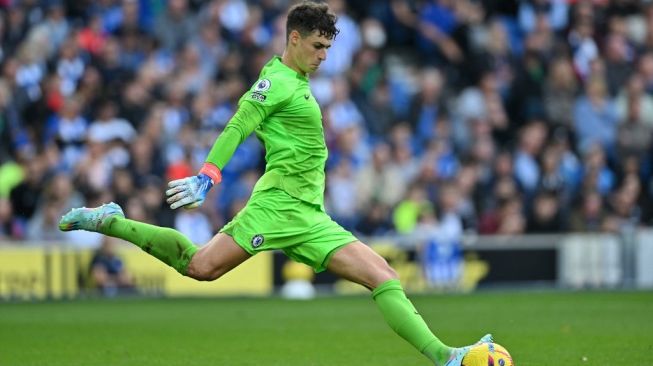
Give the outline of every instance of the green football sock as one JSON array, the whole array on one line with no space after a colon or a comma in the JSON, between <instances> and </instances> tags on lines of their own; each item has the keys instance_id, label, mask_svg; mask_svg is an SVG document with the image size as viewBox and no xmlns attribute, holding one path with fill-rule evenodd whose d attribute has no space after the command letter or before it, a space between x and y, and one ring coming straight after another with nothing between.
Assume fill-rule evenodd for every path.
<instances>
[{"instance_id":1,"label":"green football sock","mask_svg":"<svg viewBox=\"0 0 653 366\"><path fill-rule=\"evenodd\" d=\"M114 216L101 226L100 231L103 234L123 239L133 243L149 254L153 256L172 267L184 276L191 259L198 249L188 238L181 233L173 229L156 226L132 220L117 216Z\"/></svg>"},{"instance_id":2,"label":"green football sock","mask_svg":"<svg viewBox=\"0 0 653 366\"><path fill-rule=\"evenodd\" d=\"M430 330L411 302L406 296L399 280L390 280L385 282L372 291L372 295L383 315L386 321L393 330L417 349L437 365L443 365L448 359L453 348L447 346L438 339Z\"/></svg>"}]
</instances>

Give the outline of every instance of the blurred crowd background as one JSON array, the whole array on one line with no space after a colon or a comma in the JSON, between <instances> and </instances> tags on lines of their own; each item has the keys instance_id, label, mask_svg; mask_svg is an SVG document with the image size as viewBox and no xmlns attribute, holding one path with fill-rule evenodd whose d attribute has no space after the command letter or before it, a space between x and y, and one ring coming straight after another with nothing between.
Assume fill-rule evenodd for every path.
<instances>
[{"instance_id":1,"label":"blurred crowd background","mask_svg":"<svg viewBox=\"0 0 653 366\"><path fill-rule=\"evenodd\" d=\"M338 19L339 33L320 71L311 78L311 88L322 108L326 139L330 152L325 200L328 213L345 227L362 236L438 231L441 235L588 232L614 232L651 223L653 108L653 5L649 1L561 0L328 0ZM177 228L197 243L204 243L243 207L264 166L264 150L253 135L243 143L223 171L224 179L199 210L170 210L164 202L166 181L196 174L214 141L234 113L239 98L257 79L260 68L275 54L281 54L285 43L285 10L295 2L286 0L68 0L0 0L0 240L68 241L84 247L99 247L102 238L92 233L57 231L58 218L70 208L116 201L131 219Z\"/></svg>"}]
</instances>

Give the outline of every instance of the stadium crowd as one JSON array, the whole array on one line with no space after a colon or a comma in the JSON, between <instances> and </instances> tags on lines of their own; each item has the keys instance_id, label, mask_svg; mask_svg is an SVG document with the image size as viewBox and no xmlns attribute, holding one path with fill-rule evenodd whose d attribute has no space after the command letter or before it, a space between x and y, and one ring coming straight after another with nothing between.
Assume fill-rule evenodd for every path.
<instances>
[{"instance_id":1,"label":"stadium crowd","mask_svg":"<svg viewBox=\"0 0 653 366\"><path fill-rule=\"evenodd\" d=\"M453 233L503 234L617 231L651 223L653 108L653 3L647 1L607 0L328 0L337 15L340 32L319 72L311 77L311 87L322 108L325 134L330 151L325 206L335 220L361 236L435 229ZM166 182L197 173L214 141L235 110L239 98L257 79L257 71L272 55L281 52L285 41L284 14L292 0L97 0L1 0L0 5L0 240L66 240L81 246L99 247L101 236L83 232L62 233L56 228L60 216L72 207L95 206L112 200L122 205L128 218L176 228L198 243L205 242L244 205L264 165L264 150L253 135L243 143L223 172L224 178L200 209L171 211L164 202Z\"/></svg>"}]
</instances>

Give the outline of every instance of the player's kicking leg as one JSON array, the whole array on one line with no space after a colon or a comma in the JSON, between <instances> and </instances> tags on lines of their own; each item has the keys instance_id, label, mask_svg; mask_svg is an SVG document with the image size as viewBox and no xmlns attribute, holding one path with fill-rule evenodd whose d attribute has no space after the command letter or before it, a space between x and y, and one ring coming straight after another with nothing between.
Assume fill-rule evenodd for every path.
<instances>
[{"instance_id":1,"label":"player's kicking leg","mask_svg":"<svg viewBox=\"0 0 653 366\"><path fill-rule=\"evenodd\" d=\"M82 230L97 232L131 242L184 275L199 280L210 281L218 278L249 258L250 254L246 252L228 235L220 233L213 237L207 244L200 248L196 246L185 236L176 230L143 223L125 218L124 214L120 206L114 203L110 203L94 208L74 208L60 219L59 227L61 231Z\"/></svg>"},{"instance_id":2,"label":"player's kicking leg","mask_svg":"<svg viewBox=\"0 0 653 366\"><path fill-rule=\"evenodd\" d=\"M406 296L395 272L384 259L364 244L358 241L340 248L329 261L328 269L339 276L362 285L372 290L372 295L387 322L394 331L425 355L437 366L460 366L464 357L468 353L471 346L459 348L449 347L439 340L430 330L416 309ZM478 343L492 341L491 335L486 335Z\"/></svg>"}]
</instances>

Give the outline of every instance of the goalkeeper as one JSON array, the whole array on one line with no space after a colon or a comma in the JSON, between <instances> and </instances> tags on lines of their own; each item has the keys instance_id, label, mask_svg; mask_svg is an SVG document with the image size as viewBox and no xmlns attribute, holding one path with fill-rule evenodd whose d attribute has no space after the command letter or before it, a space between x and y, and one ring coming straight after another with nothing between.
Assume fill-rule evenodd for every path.
<instances>
[{"instance_id":1,"label":"goalkeeper","mask_svg":"<svg viewBox=\"0 0 653 366\"><path fill-rule=\"evenodd\" d=\"M367 287L386 321L392 329L437 365L459 366L469 347L453 348L444 344L433 334L405 295L396 273L385 260L325 214L323 199L327 153L323 132L321 111L309 88L308 74L313 73L326 58L327 51L338 32L336 18L325 4L305 2L290 8L286 25L286 47L281 57L273 57L261 70L259 80L240 98L237 111L215 143L198 175L170 182L166 195L171 208L195 208L203 203L207 191L221 180L221 171L237 148L253 131L266 148L266 170L254 188L246 207L204 246L198 248L182 234L170 228L159 227L127 219L118 205L111 203L95 208L74 208L61 219L60 229L65 231L82 229L124 239L133 243L186 276L203 281L215 280L260 251L280 250L294 260L312 266L316 272L328 270L342 277ZM481 341L491 341L487 335Z\"/></svg>"}]
</instances>

